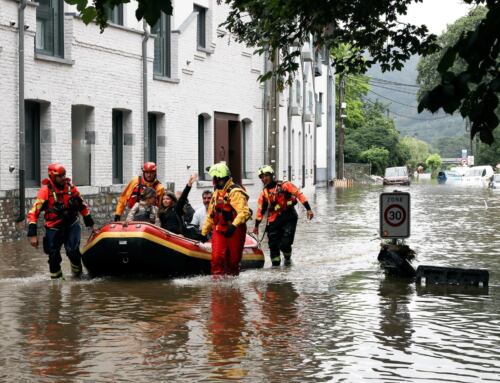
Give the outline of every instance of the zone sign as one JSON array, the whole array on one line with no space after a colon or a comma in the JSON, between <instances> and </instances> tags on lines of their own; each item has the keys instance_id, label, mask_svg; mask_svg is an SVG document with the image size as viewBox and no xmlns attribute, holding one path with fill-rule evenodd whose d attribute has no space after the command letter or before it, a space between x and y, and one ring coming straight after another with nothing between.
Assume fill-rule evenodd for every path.
<instances>
[{"instance_id":1,"label":"zone sign","mask_svg":"<svg viewBox=\"0 0 500 383\"><path fill-rule=\"evenodd\" d=\"M380 234L381 238L408 238L410 235L410 194L406 192L401 192L395 191L391 193L381 193L380 198Z\"/></svg>"}]
</instances>

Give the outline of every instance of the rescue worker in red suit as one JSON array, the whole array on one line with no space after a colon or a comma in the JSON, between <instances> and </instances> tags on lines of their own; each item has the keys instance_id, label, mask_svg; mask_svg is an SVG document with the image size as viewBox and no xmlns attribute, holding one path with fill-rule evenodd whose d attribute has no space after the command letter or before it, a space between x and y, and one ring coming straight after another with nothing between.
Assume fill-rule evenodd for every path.
<instances>
[{"instance_id":1,"label":"rescue worker in red suit","mask_svg":"<svg viewBox=\"0 0 500 383\"><path fill-rule=\"evenodd\" d=\"M121 217L127 206L131 210L135 203L141 201L142 193L146 188L153 188L156 192L156 205L154 206L160 207L163 196L165 192L164 187L156 177L157 173L157 168L155 162L145 162L142 169L143 175L141 176L135 176L128 184L119 198L115 211L114 221L120 221Z\"/></svg>"},{"instance_id":2,"label":"rescue worker in red suit","mask_svg":"<svg viewBox=\"0 0 500 383\"><path fill-rule=\"evenodd\" d=\"M79 249L80 243L81 229L78 214L82 215L86 226L93 229L94 223L87 206L84 202L78 190L66 176L66 169L59 162L48 165L48 172L49 178L44 179L34 204L28 214L28 236L32 246L38 249L37 222L40 215L44 210L45 230L45 236L43 240L43 250L49 257L48 261L51 279L64 279L61 267L61 259L60 248L64 245L67 257L70 258L72 274L79 277L82 272L81 254Z\"/></svg>"},{"instance_id":3,"label":"rescue worker in red suit","mask_svg":"<svg viewBox=\"0 0 500 383\"><path fill-rule=\"evenodd\" d=\"M225 163L217 163L210 167L209 174L213 177L214 191L210 203L208 207L207 214L201 233L203 242L207 241L207 235L212 231L212 241L211 274L215 276L228 275L238 275L240 270L240 263L246 236L246 222L250 219L251 215L248 205L248 195L241 186L234 183L230 175L229 169Z\"/></svg>"},{"instance_id":4,"label":"rescue worker in red suit","mask_svg":"<svg viewBox=\"0 0 500 383\"><path fill-rule=\"evenodd\" d=\"M281 258L280 251L283 252L285 264L291 264L292 246L294 239L298 218L295 208L298 200L306 209L306 215L309 220L313 218L314 214L304 194L291 182L275 180L275 174L273 168L268 165L263 165L258 172L259 177L264 185L264 188L259 197L255 225L253 233L258 235L259 231L259 226L266 212L268 213L266 230L267 232L271 261L273 266L279 266L281 262Z\"/></svg>"}]
</instances>

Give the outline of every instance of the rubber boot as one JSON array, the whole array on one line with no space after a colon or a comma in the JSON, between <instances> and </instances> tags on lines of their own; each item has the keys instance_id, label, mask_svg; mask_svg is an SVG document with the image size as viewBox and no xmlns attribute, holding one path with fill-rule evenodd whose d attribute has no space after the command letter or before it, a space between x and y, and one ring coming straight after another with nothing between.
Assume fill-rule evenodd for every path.
<instances>
[{"instance_id":1,"label":"rubber boot","mask_svg":"<svg viewBox=\"0 0 500 383\"><path fill-rule=\"evenodd\" d=\"M72 263L71 262L71 266L72 276L76 278L80 278L82 274L82 264L76 265Z\"/></svg>"},{"instance_id":2,"label":"rubber boot","mask_svg":"<svg viewBox=\"0 0 500 383\"><path fill-rule=\"evenodd\" d=\"M289 253L283 253L284 257L284 265L287 266L291 265L291 254L292 256L291 252Z\"/></svg>"},{"instance_id":3,"label":"rubber boot","mask_svg":"<svg viewBox=\"0 0 500 383\"><path fill-rule=\"evenodd\" d=\"M281 261L281 257L280 256L276 256L271 258L272 266L280 266Z\"/></svg>"},{"instance_id":4,"label":"rubber boot","mask_svg":"<svg viewBox=\"0 0 500 383\"><path fill-rule=\"evenodd\" d=\"M65 280L63 275L62 270L57 271L59 272L52 273L50 274L51 280Z\"/></svg>"}]
</instances>

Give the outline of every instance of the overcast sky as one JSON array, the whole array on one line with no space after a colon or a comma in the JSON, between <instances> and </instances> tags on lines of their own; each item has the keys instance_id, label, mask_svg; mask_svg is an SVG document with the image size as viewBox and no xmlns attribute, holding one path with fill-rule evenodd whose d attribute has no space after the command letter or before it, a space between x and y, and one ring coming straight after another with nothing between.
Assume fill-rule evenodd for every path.
<instances>
[{"instance_id":1,"label":"overcast sky","mask_svg":"<svg viewBox=\"0 0 500 383\"><path fill-rule=\"evenodd\" d=\"M425 24L429 28L430 32L439 35L445 30L447 24L451 24L457 19L467 14L467 13L471 6L462 2L461 0L424 0L423 3L412 3L409 8L408 14L400 20L420 25L421 24Z\"/></svg>"}]
</instances>

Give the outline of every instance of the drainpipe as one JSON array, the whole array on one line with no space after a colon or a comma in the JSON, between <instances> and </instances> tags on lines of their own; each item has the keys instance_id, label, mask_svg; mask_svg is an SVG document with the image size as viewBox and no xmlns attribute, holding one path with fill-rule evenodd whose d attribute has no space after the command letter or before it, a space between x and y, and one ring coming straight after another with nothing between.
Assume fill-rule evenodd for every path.
<instances>
[{"instance_id":1,"label":"drainpipe","mask_svg":"<svg viewBox=\"0 0 500 383\"><path fill-rule=\"evenodd\" d=\"M307 108L306 101L306 88L307 74L306 74L304 62L301 57L302 76L303 76L302 102L303 106L302 111L302 188L306 187L305 186L305 152L306 138L305 140L306 132L306 124L305 120L306 106Z\"/></svg>"},{"instance_id":2,"label":"drainpipe","mask_svg":"<svg viewBox=\"0 0 500 383\"><path fill-rule=\"evenodd\" d=\"M263 114L263 150L264 156L263 163L268 164L268 154L267 131L268 125L267 127L268 99L268 80L264 81L263 96L263 108L262 106ZM268 54L266 49L264 57L264 74L266 74L268 70Z\"/></svg>"},{"instance_id":3,"label":"drainpipe","mask_svg":"<svg viewBox=\"0 0 500 383\"><path fill-rule=\"evenodd\" d=\"M19 39L18 48L18 93L19 135L18 134L19 145L19 215L16 220L17 222L21 222L25 220L25 126L24 83L24 34L25 30L24 19L24 11L27 5L27 0L21 0L20 3L18 13L18 35Z\"/></svg>"},{"instance_id":4,"label":"drainpipe","mask_svg":"<svg viewBox=\"0 0 500 383\"><path fill-rule=\"evenodd\" d=\"M288 170L287 172L288 176L288 180L291 181L292 179L292 149L293 149L291 144L292 138L292 113L291 109L293 93L293 86L289 84L288 111L288 120L287 141L287 145L288 149L287 158Z\"/></svg>"},{"instance_id":5,"label":"drainpipe","mask_svg":"<svg viewBox=\"0 0 500 383\"><path fill-rule=\"evenodd\" d=\"M148 78L147 57L147 45L150 35L148 26L146 21L143 19L143 26L144 36L142 42L142 59L143 79L142 83L143 97L143 127L144 141L143 139L144 147L144 162L148 162L149 158L148 143L149 139L148 128L148 89L147 82Z\"/></svg>"}]
</instances>

